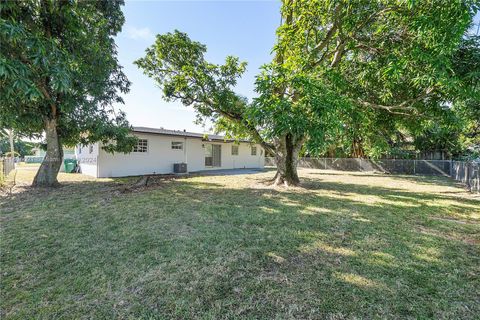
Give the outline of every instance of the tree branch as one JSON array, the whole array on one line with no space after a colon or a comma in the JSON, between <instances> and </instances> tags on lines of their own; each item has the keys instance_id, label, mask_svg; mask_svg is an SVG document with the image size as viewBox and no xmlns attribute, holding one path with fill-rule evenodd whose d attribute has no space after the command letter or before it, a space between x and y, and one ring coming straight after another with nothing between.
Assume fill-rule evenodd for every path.
<instances>
[{"instance_id":1,"label":"tree branch","mask_svg":"<svg viewBox=\"0 0 480 320\"><path fill-rule=\"evenodd\" d=\"M338 64L343 56L345 51L345 47L346 43L341 39L340 39L335 51L334 58L331 63L330 67L333 68L335 68Z\"/></svg>"},{"instance_id":2,"label":"tree branch","mask_svg":"<svg viewBox=\"0 0 480 320\"><path fill-rule=\"evenodd\" d=\"M341 9L343 8L343 4L341 2L335 9L334 11L333 20L334 21L332 26L327 33L324 39L318 44L313 48L312 53L318 52L323 50L332 38L335 33L339 27L340 23L338 19L340 14Z\"/></svg>"},{"instance_id":3,"label":"tree branch","mask_svg":"<svg viewBox=\"0 0 480 320\"><path fill-rule=\"evenodd\" d=\"M239 113L234 113L217 107L214 101L208 97L207 93L204 87L197 84L201 91L202 91L203 97L187 97L180 95L173 95L171 96L177 99L189 99L193 103L197 103L207 105L210 109L212 113L216 113L220 115L225 117L230 120L236 122L240 124L247 129L254 140L261 144L263 148L271 153L274 153L275 149L273 145L265 141L260 134L255 126L247 122L245 118ZM195 79L191 79L195 82Z\"/></svg>"},{"instance_id":4,"label":"tree branch","mask_svg":"<svg viewBox=\"0 0 480 320\"><path fill-rule=\"evenodd\" d=\"M415 103L420 101L424 99L432 93L434 89L433 87L430 87L422 94L414 98L406 100L401 103L394 105L384 105L365 101L359 98L357 101L362 105L368 107L376 109L382 109L394 114L411 115L411 114L399 111L394 110L401 110L412 111L416 109L412 105Z\"/></svg>"},{"instance_id":5,"label":"tree branch","mask_svg":"<svg viewBox=\"0 0 480 320\"><path fill-rule=\"evenodd\" d=\"M246 121L242 116L237 114L237 115L227 112L223 110L220 109L216 111L221 115L227 118L232 121L239 123L247 129L255 140L262 145L263 148L271 153L275 153L275 149L274 145L266 142L261 136L256 127Z\"/></svg>"}]
</instances>

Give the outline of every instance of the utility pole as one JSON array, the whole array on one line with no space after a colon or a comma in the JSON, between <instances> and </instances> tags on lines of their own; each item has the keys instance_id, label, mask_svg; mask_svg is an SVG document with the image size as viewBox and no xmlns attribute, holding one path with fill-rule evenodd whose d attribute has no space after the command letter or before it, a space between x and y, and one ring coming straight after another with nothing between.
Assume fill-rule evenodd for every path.
<instances>
[{"instance_id":1,"label":"utility pole","mask_svg":"<svg viewBox=\"0 0 480 320\"><path fill-rule=\"evenodd\" d=\"M14 158L14 140L13 129L11 129L10 131L9 129L9 133L10 149L10 157Z\"/></svg>"}]
</instances>

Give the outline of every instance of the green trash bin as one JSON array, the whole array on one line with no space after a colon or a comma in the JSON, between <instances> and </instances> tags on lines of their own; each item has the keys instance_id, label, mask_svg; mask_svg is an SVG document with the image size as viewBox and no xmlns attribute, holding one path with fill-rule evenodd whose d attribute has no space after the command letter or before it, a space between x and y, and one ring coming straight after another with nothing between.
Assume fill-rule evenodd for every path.
<instances>
[{"instance_id":1,"label":"green trash bin","mask_svg":"<svg viewBox=\"0 0 480 320\"><path fill-rule=\"evenodd\" d=\"M64 163L65 171L66 173L70 173L74 172L77 162L77 160L73 159L64 159Z\"/></svg>"}]
</instances>

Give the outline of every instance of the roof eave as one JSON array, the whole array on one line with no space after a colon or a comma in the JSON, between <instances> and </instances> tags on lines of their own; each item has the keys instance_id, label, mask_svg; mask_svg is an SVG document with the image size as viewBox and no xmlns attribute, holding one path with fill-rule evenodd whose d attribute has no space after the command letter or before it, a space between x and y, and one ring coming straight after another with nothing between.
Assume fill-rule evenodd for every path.
<instances>
[{"instance_id":1,"label":"roof eave","mask_svg":"<svg viewBox=\"0 0 480 320\"><path fill-rule=\"evenodd\" d=\"M228 139L210 138L206 139L203 137L185 134L178 134L163 132L158 132L143 130L133 129L132 132L137 133L149 134L175 137L186 138L190 138L201 139L201 140L206 142L210 141L225 142L235 142L238 140L232 139ZM251 143L251 141L245 140L239 140L239 142L242 142Z\"/></svg>"}]
</instances>

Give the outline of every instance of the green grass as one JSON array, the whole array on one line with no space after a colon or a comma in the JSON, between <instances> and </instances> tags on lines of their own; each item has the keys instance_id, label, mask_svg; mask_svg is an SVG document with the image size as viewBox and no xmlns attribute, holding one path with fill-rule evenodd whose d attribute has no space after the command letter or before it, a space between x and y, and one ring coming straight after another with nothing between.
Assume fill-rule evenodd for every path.
<instances>
[{"instance_id":1,"label":"green grass","mask_svg":"<svg viewBox=\"0 0 480 320\"><path fill-rule=\"evenodd\" d=\"M411 318L478 319L480 315L479 292L480 201L448 179L347 173L328 171L302 170L303 187L288 189L271 187L263 182L274 175L272 171L253 175L196 177L163 182L153 187L133 192L120 192L129 179L94 179L72 174L60 174L63 187L48 191L20 187L12 197L0 198L1 220L1 319L112 318L182 319L199 318L292 319ZM17 181L28 184L35 171L18 169Z\"/></svg>"}]
</instances>

